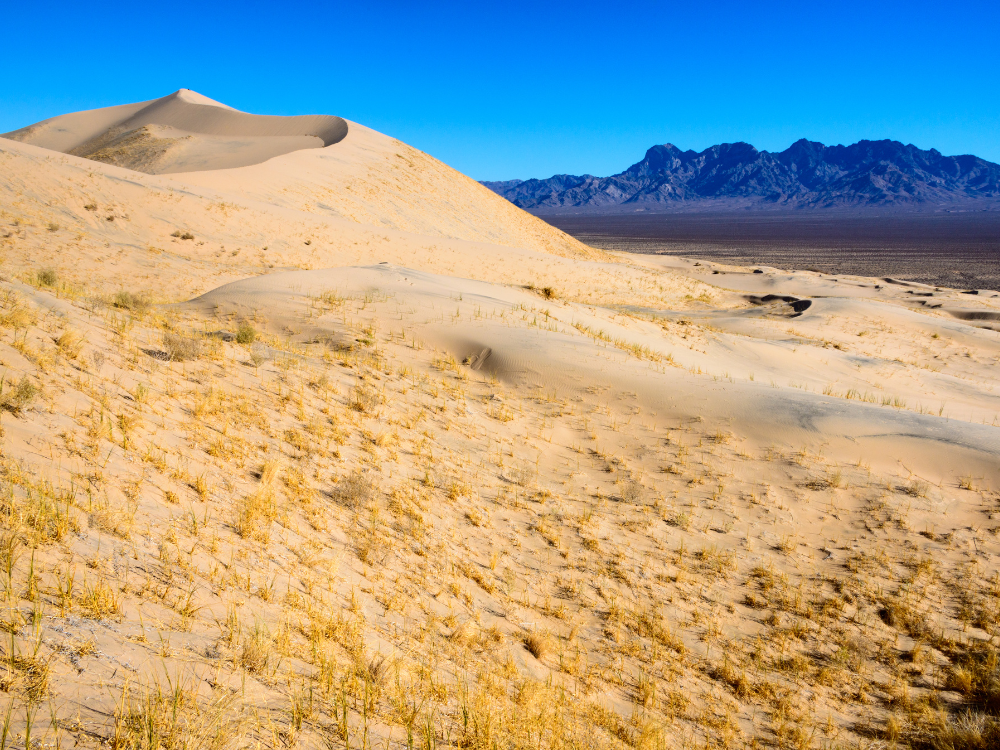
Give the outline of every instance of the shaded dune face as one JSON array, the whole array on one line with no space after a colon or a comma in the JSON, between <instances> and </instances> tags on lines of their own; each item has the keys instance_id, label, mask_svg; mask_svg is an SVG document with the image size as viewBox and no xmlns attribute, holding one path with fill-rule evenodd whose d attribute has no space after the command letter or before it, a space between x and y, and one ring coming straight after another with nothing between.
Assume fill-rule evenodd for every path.
<instances>
[{"instance_id":1,"label":"shaded dune face","mask_svg":"<svg viewBox=\"0 0 1000 750\"><path fill-rule=\"evenodd\" d=\"M314 115L286 117L249 114L235 110L191 91L183 89L162 99L59 116L6 134L2 137L152 174L160 174L241 167L260 163L276 156L307 148L322 148L338 143L347 135L348 125L341 117Z\"/></svg>"}]
</instances>

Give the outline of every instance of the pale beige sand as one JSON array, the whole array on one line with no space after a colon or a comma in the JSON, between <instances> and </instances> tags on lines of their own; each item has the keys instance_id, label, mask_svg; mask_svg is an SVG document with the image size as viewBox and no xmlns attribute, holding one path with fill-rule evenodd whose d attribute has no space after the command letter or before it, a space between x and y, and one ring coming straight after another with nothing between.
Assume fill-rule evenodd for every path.
<instances>
[{"instance_id":1,"label":"pale beige sand","mask_svg":"<svg viewBox=\"0 0 1000 750\"><path fill-rule=\"evenodd\" d=\"M257 163L295 150L327 147L342 140L347 132L347 124L342 118L324 115L287 117L256 115L240 112L194 92L183 89L157 100L58 116L3 135L7 138L152 174L159 174L233 168Z\"/></svg>"},{"instance_id":2,"label":"pale beige sand","mask_svg":"<svg viewBox=\"0 0 1000 750\"><path fill-rule=\"evenodd\" d=\"M857 747L952 738L965 710L988 711L1000 611L1000 400L995 375L1000 356L1000 298L813 273L735 268L687 259L609 254L585 248L428 156L351 122L345 139L329 147L302 149L239 169L148 175L9 140L0 142L0 484L0 571L5 571L5 690L13 700L12 731L23 745L29 714L46 743L135 746L139 727L159 726L165 747L409 747L526 748ZM181 685L179 703L159 699L150 686ZM811 301L802 314L769 294Z\"/></svg>"}]
</instances>

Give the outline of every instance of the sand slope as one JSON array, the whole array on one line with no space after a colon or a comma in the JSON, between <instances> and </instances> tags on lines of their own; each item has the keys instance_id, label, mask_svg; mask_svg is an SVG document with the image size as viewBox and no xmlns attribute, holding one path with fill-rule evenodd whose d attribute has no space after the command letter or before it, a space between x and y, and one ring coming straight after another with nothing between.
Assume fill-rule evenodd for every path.
<instances>
[{"instance_id":1,"label":"sand slope","mask_svg":"<svg viewBox=\"0 0 1000 750\"><path fill-rule=\"evenodd\" d=\"M912 385L895 382L892 396L901 402L919 401L921 393L933 392L959 420L925 414L914 402L910 408L882 408L881 400L834 397L840 390L875 393L871 380L891 375L888 358L834 349L818 357L792 342L772 339L767 333L767 313L794 321L797 331L819 330L831 337L856 320L879 320L900 330L967 332L944 320L933 323L918 313L860 300L847 303L824 299L807 313L790 319L783 309L742 308L708 315L698 310L683 313L689 321L708 320L720 334L690 348L662 327L651 331L641 318L616 320L574 305L549 304L544 328L516 325L519 310L538 308L538 297L522 289L434 274L384 263L367 267L347 267L266 275L227 284L191 301L190 305L206 314L267 319L276 329L293 330L304 340L336 341L340 327L334 319L309 314L309 302L332 293L346 298L373 297L365 307L365 317L387 327L402 309L410 334L461 362L475 358L476 370L519 388L535 388L586 401L589 388L631 394L630 402L660 425L696 418L722 424L763 447L778 438L793 444L822 440L826 457L848 464L862 456L883 471L898 471L900 463L919 468L920 475L938 484L960 470L1000 482L1000 428L968 422L970 417L1000 413L1000 398L988 380L967 382L929 372ZM1000 360L1000 338L970 331L970 342L991 361ZM647 347L648 357L627 355L628 345ZM669 355L673 366L649 366ZM624 342L609 352L606 338ZM792 373L791 388L776 385ZM719 385L719 372L728 372L725 386ZM800 292L810 288L808 282L796 285ZM586 333L601 330L603 338ZM731 328L741 335L726 335Z\"/></svg>"},{"instance_id":2,"label":"sand slope","mask_svg":"<svg viewBox=\"0 0 1000 750\"><path fill-rule=\"evenodd\" d=\"M152 174L159 174L239 167L258 163L290 151L327 147L342 140L348 131L344 119L324 115L287 117L256 115L240 112L189 90L183 89L157 100L58 116L6 134L2 137Z\"/></svg>"},{"instance_id":3,"label":"sand slope","mask_svg":"<svg viewBox=\"0 0 1000 750\"><path fill-rule=\"evenodd\" d=\"M347 137L330 147L302 149L239 168L156 176L12 140L0 140L0 558L5 594L2 690L11 702L10 737L61 746L176 747L534 747L631 750L702 747L951 747L976 710L981 733L995 731L1000 592L1000 392L1000 296L864 278L734 267L699 260L599 253L532 219L439 162L375 131L348 123ZM123 110L100 115L79 137L135 116Z\"/></svg>"},{"instance_id":4,"label":"sand slope","mask_svg":"<svg viewBox=\"0 0 1000 750\"><path fill-rule=\"evenodd\" d=\"M600 254L509 203L475 181L426 154L395 139L352 122L347 135L336 147L315 151L301 151L244 169L184 175L186 183L220 190L320 215L344 217L366 225L399 229L423 235L472 240L536 249L560 255L596 257Z\"/></svg>"}]
</instances>

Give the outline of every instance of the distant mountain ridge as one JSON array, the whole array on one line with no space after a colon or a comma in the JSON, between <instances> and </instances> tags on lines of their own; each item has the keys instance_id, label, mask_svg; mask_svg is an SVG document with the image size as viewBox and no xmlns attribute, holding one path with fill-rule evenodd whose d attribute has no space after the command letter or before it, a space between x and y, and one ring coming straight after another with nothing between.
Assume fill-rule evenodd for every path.
<instances>
[{"instance_id":1,"label":"distant mountain ridge","mask_svg":"<svg viewBox=\"0 0 1000 750\"><path fill-rule=\"evenodd\" d=\"M945 156L935 149L924 150L892 140L862 141L849 146L827 146L803 138L782 152L760 151L748 143L719 144L699 152L681 150L671 144L652 146L640 161L619 174L608 177L557 175L547 179L512 180L481 183L521 208L538 211L576 207L598 210L629 206L655 208L739 198L741 203L793 207L908 206L988 200L1000 203L1000 165L971 155Z\"/></svg>"}]
</instances>

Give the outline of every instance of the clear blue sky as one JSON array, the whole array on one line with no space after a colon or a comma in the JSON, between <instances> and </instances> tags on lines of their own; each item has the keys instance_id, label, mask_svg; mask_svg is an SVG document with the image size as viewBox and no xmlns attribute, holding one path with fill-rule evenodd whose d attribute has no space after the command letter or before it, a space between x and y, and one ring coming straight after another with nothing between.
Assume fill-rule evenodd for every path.
<instances>
[{"instance_id":1,"label":"clear blue sky","mask_svg":"<svg viewBox=\"0 0 1000 750\"><path fill-rule=\"evenodd\" d=\"M952 154L972 153L1000 163L1000 2L745 2L409 3L194 3L181 1L112 5L76 2L8 3L1 56L0 133L64 112L157 98L184 86L248 112L275 114L329 113L341 115L402 139L478 179L545 177L558 173L612 174L639 160L648 146L667 142L699 150L718 142L747 141L762 149L781 150L800 137L831 143L850 143L863 138L891 138Z\"/></svg>"}]
</instances>

